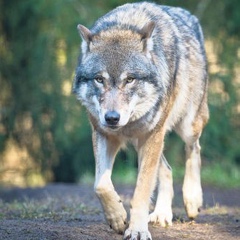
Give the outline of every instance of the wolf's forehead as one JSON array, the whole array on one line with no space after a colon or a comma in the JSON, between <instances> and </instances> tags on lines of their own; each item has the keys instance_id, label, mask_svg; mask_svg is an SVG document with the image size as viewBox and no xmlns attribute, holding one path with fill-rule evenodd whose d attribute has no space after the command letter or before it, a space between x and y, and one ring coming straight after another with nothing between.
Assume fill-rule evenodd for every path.
<instances>
[{"instance_id":1,"label":"wolf's forehead","mask_svg":"<svg viewBox=\"0 0 240 240\"><path fill-rule=\"evenodd\" d=\"M118 76L117 77L120 81L126 79L128 77L129 73L128 71L122 71L124 72L119 72ZM102 71L101 73L102 77L106 78L104 79L109 79L115 76L112 76L111 72L109 73L106 71Z\"/></svg>"},{"instance_id":2,"label":"wolf's forehead","mask_svg":"<svg viewBox=\"0 0 240 240\"><path fill-rule=\"evenodd\" d=\"M92 49L94 51L101 51L99 52L105 51L119 53L119 50L122 51L126 50L131 51L141 51L142 49L141 37L139 34L128 29L127 30L119 29L109 29L111 30L106 30L101 32L95 36L94 35Z\"/></svg>"},{"instance_id":3,"label":"wolf's forehead","mask_svg":"<svg viewBox=\"0 0 240 240\"><path fill-rule=\"evenodd\" d=\"M122 71L114 72L110 71L112 70L108 71L107 69L105 70L103 70L98 73L100 75L105 79L108 80L114 80L114 82L117 81L121 81L127 78L128 74L128 72L127 71L121 72Z\"/></svg>"},{"instance_id":4,"label":"wolf's forehead","mask_svg":"<svg viewBox=\"0 0 240 240\"><path fill-rule=\"evenodd\" d=\"M101 75L106 79L110 79L121 80L126 79L129 75L133 76L134 75L143 75L143 73L148 76L151 72L151 67L148 61L145 60L147 59L141 55L143 54L135 54L127 53L125 54L122 52L115 54L113 54L106 52L103 54L95 54L92 60L91 56L89 61L85 62L84 67L89 74L97 74Z\"/></svg>"}]
</instances>

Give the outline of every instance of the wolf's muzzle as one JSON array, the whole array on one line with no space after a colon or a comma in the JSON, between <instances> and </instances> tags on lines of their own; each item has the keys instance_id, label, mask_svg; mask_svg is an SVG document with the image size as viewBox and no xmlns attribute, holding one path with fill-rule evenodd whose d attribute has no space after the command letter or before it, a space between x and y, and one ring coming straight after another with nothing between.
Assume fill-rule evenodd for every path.
<instances>
[{"instance_id":1,"label":"wolf's muzzle","mask_svg":"<svg viewBox=\"0 0 240 240\"><path fill-rule=\"evenodd\" d=\"M114 111L110 111L106 112L105 116L105 120L106 122L109 126L113 126L117 125L120 119L120 114L118 112Z\"/></svg>"}]
</instances>

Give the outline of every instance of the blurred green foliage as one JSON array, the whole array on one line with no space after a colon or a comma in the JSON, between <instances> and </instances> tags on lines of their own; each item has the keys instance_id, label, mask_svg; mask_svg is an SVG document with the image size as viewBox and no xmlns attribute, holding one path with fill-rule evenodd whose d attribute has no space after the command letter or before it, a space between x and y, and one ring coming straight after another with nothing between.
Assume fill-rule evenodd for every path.
<instances>
[{"instance_id":1,"label":"blurred green foliage","mask_svg":"<svg viewBox=\"0 0 240 240\"><path fill-rule=\"evenodd\" d=\"M91 142L91 131L85 111L70 93L69 87L71 83L79 52L80 39L76 29L77 24L81 23L89 27L93 24L96 19L113 8L128 1L122 0L104 0L100 1L88 0L48 0L26 0L22 1L14 0L0 0L0 154L4 152L7 142L11 139L21 148L27 149L29 155L40 167L43 175L49 181L76 182L86 172L94 172L94 160ZM201 141L203 158L209 162L219 162L224 167L226 162L234 168L240 166L240 94L239 90L240 78L240 1L236 0L184 0L161 0L161 4L177 6L186 8L198 16L204 30L205 38L213 43L213 50L217 58L216 63L218 71L210 72L209 100L210 114L210 120L203 134ZM175 134L170 134L166 143L166 154L171 163L173 159L178 164L183 164L183 143L179 141ZM122 152L117 156L125 161L115 163L117 168L122 169L123 165L133 168L136 164L136 154L129 152ZM47 175L51 171L51 178ZM1 156L0 163L4 160Z\"/></svg>"}]
</instances>

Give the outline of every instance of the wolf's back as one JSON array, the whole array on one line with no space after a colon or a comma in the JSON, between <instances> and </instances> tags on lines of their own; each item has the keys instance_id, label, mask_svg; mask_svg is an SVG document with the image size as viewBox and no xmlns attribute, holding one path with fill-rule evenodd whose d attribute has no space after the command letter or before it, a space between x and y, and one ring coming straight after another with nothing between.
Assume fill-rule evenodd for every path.
<instances>
[{"instance_id":1,"label":"wolf's back","mask_svg":"<svg viewBox=\"0 0 240 240\"><path fill-rule=\"evenodd\" d=\"M138 30L143 28L145 24L151 21L155 22L156 28L155 34L162 30L162 31L169 30L176 31L183 35L185 34L194 36L201 42L203 42L203 38L200 26L197 18L189 13L187 10L181 8L158 5L153 3L145 2L140 3L126 4L122 6L118 7L102 17L96 22L91 30L94 34L98 34L99 32L108 30L112 28Z\"/></svg>"}]
</instances>

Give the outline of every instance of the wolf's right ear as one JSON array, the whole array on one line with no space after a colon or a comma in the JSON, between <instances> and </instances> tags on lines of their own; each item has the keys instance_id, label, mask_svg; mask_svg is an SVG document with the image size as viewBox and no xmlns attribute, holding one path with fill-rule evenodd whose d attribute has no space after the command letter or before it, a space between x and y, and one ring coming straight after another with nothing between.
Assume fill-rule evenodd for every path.
<instances>
[{"instance_id":1,"label":"wolf's right ear","mask_svg":"<svg viewBox=\"0 0 240 240\"><path fill-rule=\"evenodd\" d=\"M87 42L88 44L92 39L92 34L90 30L84 26L80 24L78 24L77 28L79 33L83 40Z\"/></svg>"},{"instance_id":2,"label":"wolf's right ear","mask_svg":"<svg viewBox=\"0 0 240 240\"><path fill-rule=\"evenodd\" d=\"M92 36L93 36L90 30L84 26L80 24L77 27L79 33L83 41L82 46L82 53L85 54L90 50L90 44L92 40Z\"/></svg>"}]
</instances>

